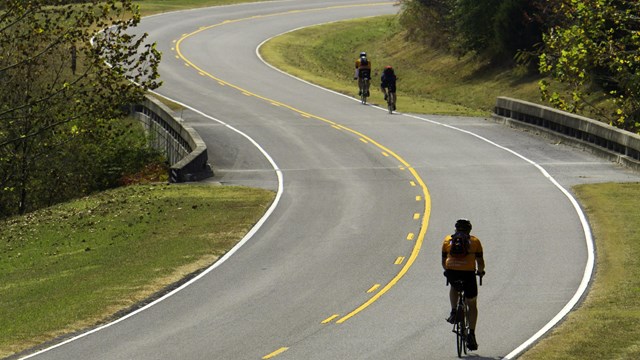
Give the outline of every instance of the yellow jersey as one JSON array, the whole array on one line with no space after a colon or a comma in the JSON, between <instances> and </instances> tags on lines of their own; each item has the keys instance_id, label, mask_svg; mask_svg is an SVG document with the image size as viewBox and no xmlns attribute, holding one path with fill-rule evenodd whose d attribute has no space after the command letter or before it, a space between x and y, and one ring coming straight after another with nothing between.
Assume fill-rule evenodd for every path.
<instances>
[{"instance_id":1,"label":"yellow jersey","mask_svg":"<svg viewBox=\"0 0 640 360\"><path fill-rule=\"evenodd\" d=\"M452 235L447 235L443 241L442 250L442 258L447 260L445 262L445 267L447 270L474 271L476 270L476 258L483 258L483 251L481 243L477 237L470 235L470 241L468 251L466 255L462 257L457 257L450 254L452 243Z\"/></svg>"}]
</instances>

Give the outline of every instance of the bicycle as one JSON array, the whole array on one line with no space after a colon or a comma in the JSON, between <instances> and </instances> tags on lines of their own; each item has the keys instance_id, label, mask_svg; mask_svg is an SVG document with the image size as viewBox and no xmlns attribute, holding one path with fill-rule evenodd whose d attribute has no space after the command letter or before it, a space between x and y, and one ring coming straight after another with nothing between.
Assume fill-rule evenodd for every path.
<instances>
[{"instance_id":1,"label":"bicycle","mask_svg":"<svg viewBox=\"0 0 640 360\"><path fill-rule=\"evenodd\" d=\"M465 299L463 286L464 282L461 280L454 280L451 284L458 294L458 302L455 311L455 317L452 332L456 334L456 348L458 357L461 358L463 353L467 355L467 340L469 332L469 315L468 306ZM479 285L482 286L482 276L478 274L479 278ZM447 285L450 283L447 279Z\"/></svg>"},{"instance_id":2,"label":"bicycle","mask_svg":"<svg viewBox=\"0 0 640 360\"><path fill-rule=\"evenodd\" d=\"M366 77L362 79L362 87L360 93L361 98L361 102L362 104L366 104L367 102L367 98L369 95L370 79Z\"/></svg>"},{"instance_id":3,"label":"bicycle","mask_svg":"<svg viewBox=\"0 0 640 360\"><path fill-rule=\"evenodd\" d=\"M387 103L389 114L392 114L395 109L396 95L396 94L389 91L388 92L386 96Z\"/></svg>"}]
</instances>

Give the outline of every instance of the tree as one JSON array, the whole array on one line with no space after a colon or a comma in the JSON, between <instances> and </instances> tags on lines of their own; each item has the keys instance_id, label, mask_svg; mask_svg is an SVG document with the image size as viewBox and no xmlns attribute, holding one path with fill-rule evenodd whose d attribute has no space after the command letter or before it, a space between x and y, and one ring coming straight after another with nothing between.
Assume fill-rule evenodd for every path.
<instances>
[{"instance_id":1,"label":"tree","mask_svg":"<svg viewBox=\"0 0 640 360\"><path fill-rule=\"evenodd\" d=\"M44 183L52 153L80 140L97 128L97 124L111 121L120 117L122 106L139 100L146 89L159 86L157 68L160 57L153 44L146 44L146 35L138 36L129 35L126 31L140 22L140 15L131 0L103 0L74 1L52 0L5 0L0 9L0 214L14 213L16 205L20 214L29 209L29 195Z\"/></svg>"},{"instance_id":2,"label":"tree","mask_svg":"<svg viewBox=\"0 0 640 360\"><path fill-rule=\"evenodd\" d=\"M547 3L557 1L533 0L404 0L400 21L412 38L425 39L428 44L442 47L461 55L473 53L502 62L511 61L518 52L531 52L542 40L542 34L545 27L545 17L549 15Z\"/></svg>"},{"instance_id":3,"label":"tree","mask_svg":"<svg viewBox=\"0 0 640 360\"><path fill-rule=\"evenodd\" d=\"M564 21L558 23L544 37L545 47L540 59L540 71L566 86L565 91L551 91L549 81L541 81L541 90L545 98L555 107L572 112L580 112L588 109L611 124L635 132L640 132L640 16L640 3L635 0L563 0L557 4L556 11L563 15ZM605 102L594 103L589 95L594 89L598 91Z\"/></svg>"},{"instance_id":4,"label":"tree","mask_svg":"<svg viewBox=\"0 0 640 360\"><path fill-rule=\"evenodd\" d=\"M433 46L448 48L453 36L454 28L452 13L454 6L454 1L450 0L401 0L402 10L400 14L400 23L407 31L407 37L413 40L425 42Z\"/></svg>"}]
</instances>

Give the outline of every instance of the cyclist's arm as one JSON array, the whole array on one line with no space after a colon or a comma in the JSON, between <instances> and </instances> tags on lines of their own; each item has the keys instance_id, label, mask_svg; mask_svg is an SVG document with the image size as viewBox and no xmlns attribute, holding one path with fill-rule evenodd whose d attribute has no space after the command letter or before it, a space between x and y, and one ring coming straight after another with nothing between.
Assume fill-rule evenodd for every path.
<instances>
[{"instance_id":1,"label":"cyclist's arm","mask_svg":"<svg viewBox=\"0 0 640 360\"><path fill-rule=\"evenodd\" d=\"M442 266L444 270L448 270L446 268L446 262L448 255L448 254L443 248L442 255Z\"/></svg>"},{"instance_id":2,"label":"cyclist's arm","mask_svg":"<svg viewBox=\"0 0 640 360\"><path fill-rule=\"evenodd\" d=\"M481 254L481 256L476 256L477 272L479 273L483 273L485 270L485 264L484 259Z\"/></svg>"}]
</instances>

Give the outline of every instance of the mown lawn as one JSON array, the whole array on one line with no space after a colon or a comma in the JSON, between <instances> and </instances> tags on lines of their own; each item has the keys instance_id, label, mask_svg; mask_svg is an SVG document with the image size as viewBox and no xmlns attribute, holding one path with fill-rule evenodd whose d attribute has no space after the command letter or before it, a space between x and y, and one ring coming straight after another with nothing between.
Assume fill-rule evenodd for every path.
<instances>
[{"instance_id":1,"label":"mown lawn","mask_svg":"<svg viewBox=\"0 0 640 360\"><path fill-rule=\"evenodd\" d=\"M190 274L212 264L238 242L262 216L276 195L266 190L229 186L187 185L136 185L105 192L22 216L0 221L0 358L63 334L94 325L131 306Z\"/></svg>"}]
</instances>

